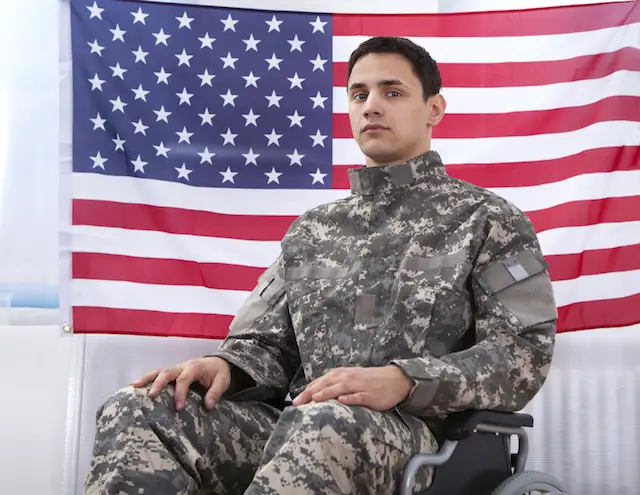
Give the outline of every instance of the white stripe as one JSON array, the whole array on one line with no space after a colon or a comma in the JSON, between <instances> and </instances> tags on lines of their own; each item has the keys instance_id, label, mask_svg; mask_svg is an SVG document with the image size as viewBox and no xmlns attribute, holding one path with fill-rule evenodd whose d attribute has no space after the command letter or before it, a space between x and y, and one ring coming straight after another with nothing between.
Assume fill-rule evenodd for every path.
<instances>
[{"instance_id":1,"label":"white stripe","mask_svg":"<svg viewBox=\"0 0 640 495\"><path fill-rule=\"evenodd\" d=\"M591 104L613 96L640 96L640 71L621 70L601 78L535 86L526 86L487 88L446 88L441 91L447 102L446 114L497 114L502 113L547 110L582 106ZM345 87L333 87L333 102L334 114L348 114L348 99Z\"/></svg>"},{"instance_id":2,"label":"white stripe","mask_svg":"<svg viewBox=\"0 0 640 495\"><path fill-rule=\"evenodd\" d=\"M432 140L432 148L438 151L446 164L524 162L557 159L577 154L588 149L624 146L636 146L640 144L640 122L617 121L597 122L581 129L564 133L547 134L527 136L480 138L437 138ZM333 160L335 165L356 165L365 163L364 156L352 138L339 138L333 140Z\"/></svg>"},{"instance_id":3,"label":"white stripe","mask_svg":"<svg viewBox=\"0 0 640 495\"><path fill-rule=\"evenodd\" d=\"M409 37L412 41L424 47L438 63L495 63L563 60L576 57L616 51L625 47L640 47L640 22L628 25L574 33L546 35L499 37ZM352 52L370 36L334 36L333 41L333 62L347 62Z\"/></svg>"},{"instance_id":4,"label":"white stripe","mask_svg":"<svg viewBox=\"0 0 640 495\"><path fill-rule=\"evenodd\" d=\"M638 294L638 288L640 288L640 270L632 270L634 271L617 272L584 276L570 280L553 282L553 287L557 305L562 306L595 300L606 300L627 297Z\"/></svg>"},{"instance_id":5,"label":"white stripe","mask_svg":"<svg viewBox=\"0 0 640 495\"><path fill-rule=\"evenodd\" d=\"M640 221L625 222L607 223L586 226L564 227L541 232L538 236L542 251L545 256L553 255L576 254L585 251L614 248L624 246L637 245L640 252Z\"/></svg>"}]
</instances>

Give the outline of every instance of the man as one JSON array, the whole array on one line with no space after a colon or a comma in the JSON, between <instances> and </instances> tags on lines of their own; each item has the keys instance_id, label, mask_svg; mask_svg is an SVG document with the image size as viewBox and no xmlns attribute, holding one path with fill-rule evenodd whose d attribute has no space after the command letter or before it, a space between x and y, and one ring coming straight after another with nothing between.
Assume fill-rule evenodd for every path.
<instances>
[{"instance_id":1,"label":"man","mask_svg":"<svg viewBox=\"0 0 640 495\"><path fill-rule=\"evenodd\" d=\"M431 132L446 112L437 65L424 49L403 38L373 38L360 45L350 57L348 76L349 113L354 136L366 158L366 167L350 171L351 196L307 212L294 222L282 242L282 254L264 274L231 325L229 333L215 355L196 359L162 371L153 371L109 399L99 412L94 453L86 486L87 493L220 494L393 494L406 462L414 453L437 451L440 420L449 413L466 409L520 410L536 395L546 379L553 351L557 313L547 268L532 225L523 213L500 197L447 175L438 154L431 150ZM429 485L431 472L425 469L419 486ZM293 406L278 405L291 393Z\"/></svg>"}]
</instances>

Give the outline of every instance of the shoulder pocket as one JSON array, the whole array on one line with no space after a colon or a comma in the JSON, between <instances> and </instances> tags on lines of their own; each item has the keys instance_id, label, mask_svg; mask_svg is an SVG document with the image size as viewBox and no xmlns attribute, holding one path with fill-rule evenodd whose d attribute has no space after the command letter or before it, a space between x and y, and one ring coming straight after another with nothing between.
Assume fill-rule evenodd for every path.
<instances>
[{"instance_id":1,"label":"shoulder pocket","mask_svg":"<svg viewBox=\"0 0 640 495\"><path fill-rule=\"evenodd\" d=\"M489 295L495 294L517 283L544 271L548 269L548 264L544 258L535 254L533 251L524 251L503 261L495 262L491 264L482 272L478 278L478 282Z\"/></svg>"}]
</instances>

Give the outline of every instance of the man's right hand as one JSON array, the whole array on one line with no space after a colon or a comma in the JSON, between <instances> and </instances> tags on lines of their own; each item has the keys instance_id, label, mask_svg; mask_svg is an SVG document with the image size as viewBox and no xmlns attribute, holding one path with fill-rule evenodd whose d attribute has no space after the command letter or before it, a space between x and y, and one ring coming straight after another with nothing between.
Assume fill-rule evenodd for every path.
<instances>
[{"instance_id":1,"label":"man's right hand","mask_svg":"<svg viewBox=\"0 0 640 495\"><path fill-rule=\"evenodd\" d=\"M148 395L152 400L156 398L166 385L175 380L175 397L176 409L181 411L184 407L188 391L193 382L199 382L207 391L204 399L206 408L211 409L216 405L225 391L229 388L231 381L230 363L219 357L201 357L181 363L172 368L161 370L153 370L131 384L136 388L142 387L153 382Z\"/></svg>"}]
</instances>

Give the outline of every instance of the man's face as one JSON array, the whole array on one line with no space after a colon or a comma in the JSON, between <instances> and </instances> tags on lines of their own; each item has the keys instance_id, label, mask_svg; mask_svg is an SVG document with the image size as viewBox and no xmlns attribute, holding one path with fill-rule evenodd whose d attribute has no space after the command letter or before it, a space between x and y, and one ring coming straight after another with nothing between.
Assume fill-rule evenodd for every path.
<instances>
[{"instance_id":1,"label":"man's face","mask_svg":"<svg viewBox=\"0 0 640 495\"><path fill-rule=\"evenodd\" d=\"M378 166L403 162L430 150L431 127L439 122L444 111L444 101L440 95L435 95L424 102L421 82L413 72L410 62L401 55L390 53L371 53L360 58L353 67L348 83L349 114L353 136L367 159L367 166Z\"/></svg>"}]
</instances>

